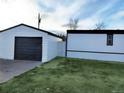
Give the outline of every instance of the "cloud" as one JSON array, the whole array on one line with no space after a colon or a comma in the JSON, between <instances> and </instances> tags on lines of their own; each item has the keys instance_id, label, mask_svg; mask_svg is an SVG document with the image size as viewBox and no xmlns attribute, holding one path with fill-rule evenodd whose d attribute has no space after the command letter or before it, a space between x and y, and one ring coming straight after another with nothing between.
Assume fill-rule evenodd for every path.
<instances>
[{"instance_id":1,"label":"cloud","mask_svg":"<svg viewBox=\"0 0 124 93\"><path fill-rule=\"evenodd\" d=\"M122 10L115 12L114 14L109 17L111 17L109 23L110 24L109 28L112 29L124 29L124 20L123 22L124 18L124 11Z\"/></svg>"},{"instance_id":2,"label":"cloud","mask_svg":"<svg viewBox=\"0 0 124 93\"><path fill-rule=\"evenodd\" d=\"M0 29L3 29L13 25L16 25L20 23L25 23L29 24L34 25L34 22L35 24L37 20L36 19L38 11L38 8L35 2L35 0L11 0L11 3L10 0L2 0L4 1L0 1L0 21L1 19L0 25Z\"/></svg>"},{"instance_id":3,"label":"cloud","mask_svg":"<svg viewBox=\"0 0 124 93\"><path fill-rule=\"evenodd\" d=\"M112 16L112 19L117 20L115 19L119 19L123 17L124 17L124 11L120 11L118 12Z\"/></svg>"},{"instance_id":4,"label":"cloud","mask_svg":"<svg viewBox=\"0 0 124 93\"><path fill-rule=\"evenodd\" d=\"M42 26L45 28L43 29L49 29L47 30L53 29L66 31L67 28L62 27L62 25L68 23L69 19L72 18L77 18L75 17L79 18L80 22L79 20L79 28L77 29L92 29L96 26L94 25L100 21L106 21L107 17L106 19L103 17L102 16L106 11L106 13L119 1L117 0L111 0L108 2L108 0L106 0L107 2L103 1L98 3L98 0L93 0L92 2L89 0L75 0L69 3L71 4L67 6L64 4L59 2L59 4L56 0L46 0L48 6L49 5L51 4L51 1L54 1L53 3L55 6L55 2L56 2L56 7L52 6L50 7L55 8L55 11L51 12L48 12L49 16L50 17L46 19L45 24L44 22ZM89 11L94 11L91 16L89 15L90 16L84 19L81 19L81 17L86 15L85 12L83 11L87 11L87 8L90 7L91 4L96 4L98 7L99 3L103 6L105 7L100 7L96 12L95 9L96 8L93 8ZM78 16L78 15L83 12L84 12L84 14L80 15L82 16ZM47 22L46 21L50 22L52 24L47 24ZM103 5L106 4L106 6Z\"/></svg>"},{"instance_id":5,"label":"cloud","mask_svg":"<svg viewBox=\"0 0 124 93\"><path fill-rule=\"evenodd\" d=\"M81 1L83 0L73 0L69 2L67 2L68 1L70 0L63 0L65 1L67 1L66 2L62 3L62 0L58 1L59 0L47 0L43 3L44 2L39 2L41 3L52 8L54 8L54 11L50 12L48 11L44 11L44 13L48 14L48 17L46 19L42 20L41 27L41 28L49 30L54 30L65 31L68 29L63 27L62 26L62 25L67 24L70 18L76 17L76 13L77 15L79 11L80 13L79 9L82 8L80 7L88 2L85 0ZM39 6L39 8L43 8L44 7Z\"/></svg>"},{"instance_id":6,"label":"cloud","mask_svg":"<svg viewBox=\"0 0 124 93\"><path fill-rule=\"evenodd\" d=\"M107 24L105 23L109 21L107 21L109 17L104 17L102 16L109 12L112 7L119 1L117 0L110 0L109 2L103 3L107 5L103 7L101 7L98 9L96 9L98 10L93 13L91 14L93 15L88 15L87 17L82 19L81 21L80 19L79 29L94 29L96 23L100 22L104 22L108 27L108 22ZM97 2L97 0L93 1L96 2ZM92 11L94 11L93 9ZM91 2L90 3L91 5Z\"/></svg>"},{"instance_id":7,"label":"cloud","mask_svg":"<svg viewBox=\"0 0 124 93\"><path fill-rule=\"evenodd\" d=\"M0 19L2 22L0 24L0 29L4 29L11 26L21 23L24 23L37 27L37 15L39 11L42 14L40 15L44 14L48 15L45 19L44 17L41 23L41 28L47 30L51 30L49 31L55 30L66 31L67 28L62 27L62 25L67 23L70 18L75 15L76 11L77 13L78 11L82 5L86 3L86 0L82 1L83 0L74 0L70 1L68 0L64 0L65 1L63 4L63 0L58 1L59 0L10 0L4 0L0 1L0 13L1 11ZM52 8L56 11L45 11L45 8L52 9ZM43 3L41 4L46 6L47 7L43 7L38 3Z\"/></svg>"},{"instance_id":8,"label":"cloud","mask_svg":"<svg viewBox=\"0 0 124 93\"><path fill-rule=\"evenodd\" d=\"M111 20L115 19L118 20L124 16L124 11L120 11L119 8L120 6L116 6L117 3L122 3L122 0L100 0L102 1L96 0L0 0L0 21L1 19L0 25L0 29L3 29L20 23L24 23L37 27L37 21L38 12L42 14L40 15L47 15L47 17L41 19L41 29L43 29L51 31L64 31L64 32L68 29L61 26L68 23L70 18L79 18L79 28L77 29L90 29L94 28L94 25L100 21L104 21L109 20L115 24L116 25L118 25ZM114 12L113 11L116 13L112 14L110 14ZM111 27L115 27L113 26L111 25ZM120 7L124 8L123 7L123 6ZM122 23L123 22L119 23L122 24ZM113 10L116 10L116 12L115 11Z\"/></svg>"}]
</instances>

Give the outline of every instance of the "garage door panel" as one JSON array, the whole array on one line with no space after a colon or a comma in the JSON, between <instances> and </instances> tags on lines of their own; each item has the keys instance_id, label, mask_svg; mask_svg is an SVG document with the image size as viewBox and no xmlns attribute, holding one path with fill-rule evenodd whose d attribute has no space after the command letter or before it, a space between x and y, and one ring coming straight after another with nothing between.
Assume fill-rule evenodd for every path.
<instances>
[{"instance_id":1,"label":"garage door panel","mask_svg":"<svg viewBox=\"0 0 124 93\"><path fill-rule=\"evenodd\" d=\"M15 40L15 59L22 60L32 60L41 61L42 55L42 38L40 37L16 37Z\"/></svg>"}]
</instances>

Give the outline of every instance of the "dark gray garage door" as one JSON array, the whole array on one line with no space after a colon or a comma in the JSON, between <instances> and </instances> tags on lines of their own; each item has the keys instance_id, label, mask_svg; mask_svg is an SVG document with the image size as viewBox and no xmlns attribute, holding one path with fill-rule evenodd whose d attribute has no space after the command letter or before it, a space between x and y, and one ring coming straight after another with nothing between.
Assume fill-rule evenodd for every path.
<instances>
[{"instance_id":1,"label":"dark gray garage door","mask_svg":"<svg viewBox=\"0 0 124 93\"><path fill-rule=\"evenodd\" d=\"M42 37L16 37L15 40L15 59L18 60L30 60L37 61L41 61L42 57Z\"/></svg>"}]
</instances>

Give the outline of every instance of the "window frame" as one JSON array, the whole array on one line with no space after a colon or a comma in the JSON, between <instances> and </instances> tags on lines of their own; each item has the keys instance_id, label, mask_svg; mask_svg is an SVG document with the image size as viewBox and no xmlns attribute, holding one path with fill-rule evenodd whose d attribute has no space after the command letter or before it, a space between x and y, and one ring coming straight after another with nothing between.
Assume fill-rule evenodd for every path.
<instances>
[{"instance_id":1,"label":"window frame","mask_svg":"<svg viewBox=\"0 0 124 93\"><path fill-rule=\"evenodd\" d=\"M107 34L107 46L113 46L113 34Z\"/></svg>"}]
</instances>

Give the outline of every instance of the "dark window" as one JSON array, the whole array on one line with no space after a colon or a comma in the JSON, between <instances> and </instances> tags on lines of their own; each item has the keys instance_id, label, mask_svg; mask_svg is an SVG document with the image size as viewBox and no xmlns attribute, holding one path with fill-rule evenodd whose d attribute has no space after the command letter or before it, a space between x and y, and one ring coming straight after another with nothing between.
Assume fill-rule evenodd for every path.
<instances>
[{"instance_id":1,"label":"dark window","mask_svg":"<svg viewBox=\"0 0 124 93\"><path fill-rule=\"evenodd\" d=\"M113 34L107 34L107 44L108 46L112 46L113 44Z\"/></svg>"}]
</instances>

